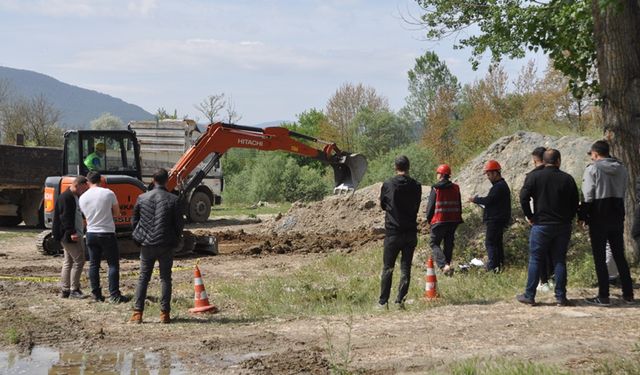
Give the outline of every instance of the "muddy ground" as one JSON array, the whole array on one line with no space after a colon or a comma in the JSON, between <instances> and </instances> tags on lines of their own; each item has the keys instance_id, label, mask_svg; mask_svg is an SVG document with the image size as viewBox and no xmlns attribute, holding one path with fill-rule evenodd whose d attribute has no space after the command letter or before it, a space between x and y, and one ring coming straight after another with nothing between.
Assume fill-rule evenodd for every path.
<instances>
[{"instance_id":1,"label":"muddy ground","mask_svg":"<svg viewBox=\"0 0 640 375\"><path fill-rule=\"evenodd\" d=\"M44 346L67 352L102 353L128 351L159 354L171 363L178 361L186 373L285 374L326 374L331 372L331 366L347 364L352 372L377 374L446 372L452 363L476 357L483 358L526 360L557 365L570 370L590 371L601 361L616 357L638 357L640 347L640 306L601 308L582 305L562 308L549 304L536 307L524 306L510 299L493 303L474 303L425 309L418 302L407 311L372 312L364 315L307 318L285 317L262 320L247 320L239 317L233 306L220 306L220 313L207 317L192 317L184 311L173 311L175 321L169 325L160 325L157 316L147 316L143 325L129 325L130 305L99 304L86 300L64 300L57 297L57 280L62 258L38 255L33 242L38 231L23 228L12 232L2 227L0 241L0 311L0 333L4 334L0 350L28 353L31 348ZM239 278L249 280L266 275L278 275L290 272L320 259L330 252L343 252L347 257L352 252L380 245L380 231L359 229L342 232L336 229L324 234L305 233L285 234L274 232L274 219L266 219L262 223L244 224L242 220L215 221L189 229L196 233L218 233L220 255L176 259L174 266L184 271L174 272L174 284L192 282L191 267L197 258L207 283ZM131 296L135 287L138 262L134 256L121 260L121 289ZM14 328L20 335L18 345L11 344L8 335ZM569 291L572 297L592 295L594 290ZM150 296L158 296L156 279L150 285ZM83 278L84 290L88 292L87 281ZM350 361L343 359L348 348Z\"/></svg>"}]
</instances>

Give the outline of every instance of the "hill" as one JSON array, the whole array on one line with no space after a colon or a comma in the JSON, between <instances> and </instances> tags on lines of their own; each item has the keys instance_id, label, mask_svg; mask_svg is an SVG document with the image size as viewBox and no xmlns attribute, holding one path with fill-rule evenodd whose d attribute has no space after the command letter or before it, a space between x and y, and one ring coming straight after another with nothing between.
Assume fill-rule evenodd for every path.
<instances>
[{"instance_id":1,"label":"hill","mask_svg":"<svg viewBox=\"0 0 640 375\"><path fill-rule=\"evenodd\" d=\"M52 105L61 111L61 125L66 128L86 128L90 121L98 117L103 113L108 112L121 118L126 125L127 121L154 119L153 115L136 105L127 103L120 99L98 92L67 84L49 76L36 72L5 67L0 67L0 78L9 81L13 95L28 98L38 95L43 94Z\"/></svg>"}]
</instances>

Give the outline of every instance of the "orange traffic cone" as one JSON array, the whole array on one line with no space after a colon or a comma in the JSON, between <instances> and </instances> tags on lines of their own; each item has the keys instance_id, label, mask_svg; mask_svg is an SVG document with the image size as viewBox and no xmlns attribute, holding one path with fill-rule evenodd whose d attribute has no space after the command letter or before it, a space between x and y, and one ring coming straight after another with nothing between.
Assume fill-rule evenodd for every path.
<instances>
[{"instance_id":1,"label":"orange traffic cone","mask_svg":"<svg viewBox=\"0 0 640 375\"><path fill-rule=\"evenodd\" d=\"M208 297L205 288L198 265L196 264L194 272L194 288L195 292L194 301L194 308L189 309L189 312L194 313L198 313L209 312L214 313L218 312L218 308L209 303Z\"/></svg>"},{"instance_id":2,"label":"orange traffic cone","mask_svg":"<svg viewBox=\"0 0 640 375\"><path fill-rule=\"evenodd\" d=\"M434 268L433 261L431 257L429 257L426 264L427 268L426 276L425 277L426 283L424 297L428 300L433 300L437 298L437 280Z\"/></svg>"}]
</instances>

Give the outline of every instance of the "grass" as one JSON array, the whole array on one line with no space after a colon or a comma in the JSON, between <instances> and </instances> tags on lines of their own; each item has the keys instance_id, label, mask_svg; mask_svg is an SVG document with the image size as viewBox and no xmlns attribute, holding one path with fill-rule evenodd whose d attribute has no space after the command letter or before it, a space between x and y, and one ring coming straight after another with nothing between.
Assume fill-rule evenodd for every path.
<instances>
[{"instance_id":1,"label":"grass","mask_svg":"<svg viewBox=\"0 0 640 375\"><path fill-rule=\"evenodd\" d=\"M456 375L562 375L570 373L561 369L557 366L531 362L532 361L511 360L490 358L486 359L473 358L450 365L448 373Z\"/></svg>"},{"instance_id":2,"label":"grass","mask_svg":"<svg viewBox=\"0 0 640 375\"><path fill-rule=\"evenodd\" d=\"M285 213L291 207L291 203L269 203L268 205L260 206L254 208L250 206L238 204L230 205L225 204L212 207L211 215L213 218L223 216L247 216L254 217L261 214L270 214Z\"/></svg>"},{"instance_id":3,"label":"grass","mask_svg":"<svg viewBox=\"0 0 640 375\"><path fill-rule=\"evenodd\" d=\"M21 230L13 231L0 231L0 241L13 239L15 238L28 237L32 237L39 233L40 233L41 230L34 230L30 229L26 230L22 229Z\"/></svg>"},{"instance_id":4,"label":"grass","mask_svg":"<svg viewBox=\"0 0 640 375\"><path fill-rule=\"evenodd\" d=\"M17 329L12 327L6 330L4 336L7 343L14 345L18 344L20 340L20 335Z\"/></svg>"}]
</instances>

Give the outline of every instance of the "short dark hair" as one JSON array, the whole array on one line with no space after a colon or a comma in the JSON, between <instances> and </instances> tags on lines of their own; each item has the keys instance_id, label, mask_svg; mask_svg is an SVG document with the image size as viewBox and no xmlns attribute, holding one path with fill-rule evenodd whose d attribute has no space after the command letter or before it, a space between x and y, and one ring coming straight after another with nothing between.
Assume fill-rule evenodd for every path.
<instances>
[{"instance_id":1,"label":"short dark hair","mask_svg":"<svg viewBox=\"0 0 640 375\"><path fill-rule=\"evenodd\" d=\"M409 160L406 156L402 155L395 158L395 169L399 171L405 172L409 170L410 166L410 162Z\"/></svg>"},{"instance_id":2,"label":"short dark hair","mask_svg":"<svg viewBox=\"0 0 640 375\"><path fill-rule=\"evenodd\" d=\"M532 151L531 155L537 159L539 160L543 160L543 155L544 153L547 149L544 147L543 147L539 146L541 147L537 147Z\"/></svg>"},{"instance_id":3,"label":"short dark hair","mask_svg":"<svg viewBox=\"0 0 640 375\"><path fill-rule=\"evenodd\" d=\"M98 184L101 180L101 175L99 172L95 171L90 171L87 175L86 177L88 181L92 184Z\"/></svg>"},{"instance_id":4,"label":"short dark hair","mask_svg":"<svg viewBox=\"0 0 640 375\"><path fill-rule=\"evenodd\" d=\"M74 179L73 183L75 186L87 184L87 178L84 176L78 176Z\"/></svg>"},{"instance_id":5,"label":"short dark hair","mask_svg":"<svg viewBox=\"0 0 640 375\"><path fill-rule=\"evenodd\" d=\"M561 154L559 150L555 149L549 149L544 152L543 157L543 162L548 165L556 165L561 159Z\"/></svg>"},{"instance_id":6,"label":"short dark hair","mask_svg":"<svg viewBox=\"0 0 640 375\"><path fill-rule=\"evenodd\" d=\"M610 148L608 142L604 140L599 140L592 144L592 145L588 154L591 154L591 151L596 151L599 155L604 156L609 156L610 150Z\"/></svg>"},{"instance_id":7,"label":"short dark hair","mask_svg":"<svg viewBox=\"0 0 640 375\"><path fill-rule=\"evenodd\" d=\"M156 170L153 176L153 180L156 185L160 185L163 186L167 183L168 179L168 172L165 168L161 168L157 170Z\"/></svg>"}]
</instances>

